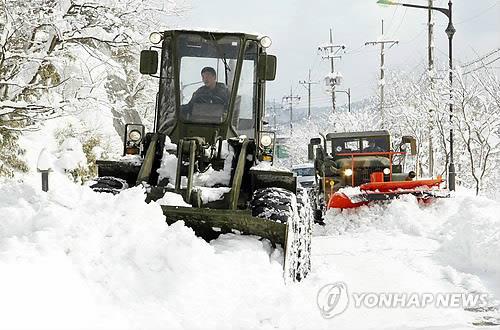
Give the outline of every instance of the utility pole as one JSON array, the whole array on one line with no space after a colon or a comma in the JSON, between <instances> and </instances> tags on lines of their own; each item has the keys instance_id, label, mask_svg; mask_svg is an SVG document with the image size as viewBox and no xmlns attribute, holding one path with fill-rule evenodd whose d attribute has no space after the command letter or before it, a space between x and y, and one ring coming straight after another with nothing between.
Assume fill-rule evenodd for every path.
<instances>
[{"instance_id":1,"label":"utility pole","mask_svg":"<svg viewBox=\"0 0 500 330\"><path fill-rule=\"evenodd\" d=\"M311 79L311 69L309 69L308 80L306 81L299 81L299 84L303 85L307 90L308 92L308 111L307 118L310 119L311 117L311 85L313 84L317 84L316 82L312 82ZM307 85L307 87L304 86Z\"/></svg>"},{"instance_id":2,"label":"utility pole","mask_svg":"<svg viewBox=\"0 0 500 330\"><path fill-rule=\"evenodd\" d=\"M434 82L434 73L433 75L434 67L434 40L433 35L434 23L432 19L432 14L433 0L428 0L429 9L428 10L428 68L430 76L431 84L435 83Z\"/></svg>"},{"instance_id":3,"label":"utility pole","mask_svg":"<svg viewBox=\"0 0 500 330\"><path fill-rule=\"evenodd\" d=\"M300 99L300 97L296 95L297 96L293 96L292 86L290 89L290 94L288 95L283 96L282 101L288 102L289 106L290 116L290 137L292 136L293 130L293 102L295 101L299 101Z\"/></svg>"},{"instance_id":4,"label":"utility pole","mask_svg":"<svg viewBox=\"0 0 500 330\"><path fill-rule=\"evenodd\" d=\"M432 19L432 14L433 0L428 0L429 9L428 10L428 72L430 80L430 86L431 94L434 90L434 52L434 40L433 35L434 23ZM429 134L428 148L429 158L429 175L433 178L434 172L434 164L433 143L432 139L433 133L433 109L429 108L428 112L429 120L428 124Z\"/></svg>"},{"instance_id":5,"label":"utility pole","mask_svg":"<svg viewBox=\"0 0 500 330\"><path fill-rule=\"evenodd\" d=\"M335 103L335 86L339 83L336 78L335 73L334 59L339 59L342 57L339 55L337 55L339 51L345 49L345 45L333 45L333 33L331 28L330 30L330 44L318 47L318 50L324 53L322 57L324 59L329 59L330 61L331 73L330 71L329 81L332 97L332 109L334 113L336 107Z\"/></svg>"},{"instance_id":6,"label":"utility pole","mask_svg":"<svg viewBox=\"0 0 500 330\"><path fill-rule=\"evenodd\" d=\"M383 109L384 101L385 69L384 64L385 66L385 44L389 44L389 49L400 42L393 40L383 40L384 34L384 23L382 19L382 40L376 41L366 42L365 45L375 45L380 44L381 48L380 57L381 61L380 66L380 78L379 82L380 90L380 110L382 118L382 126L384 126L385 119L384 117L384 113Z\"/></svg>"},{"instance_id":7,"label":"utility pole","mask_svg":"<svg viewBox=\"0 0 500 330\"><path fill-rule=\"evenodd\" d=\"M272 112L273 122L273 129L276 130L277 130L277 111L278 107L276 105L276 100L277 99L273 98L272 105L267 108L269 110L273 109L272 110L270 113L271 114Z\"/></svg>"},{"instance_id":8,"label":"utility pole","mask_svg":"<svg viewBox=\"0 0 500 330\"><path fill-rule=\"evenodd\" d=\"M350 88L346 89L348 90L338 90L335 92L339 92L346 93L348 97L348 111L350 114L351 110L351 95Z\"/></svg>"}]
</instances>

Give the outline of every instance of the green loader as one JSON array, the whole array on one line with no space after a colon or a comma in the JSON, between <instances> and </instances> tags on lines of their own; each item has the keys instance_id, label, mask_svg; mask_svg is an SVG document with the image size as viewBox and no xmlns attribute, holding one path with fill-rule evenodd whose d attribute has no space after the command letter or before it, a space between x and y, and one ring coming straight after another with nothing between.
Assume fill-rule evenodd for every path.
<instances>
[{"instance_id":1,"label":"green loader","mask_svg":"<svg viewBox=\"0 0 500 330\"><path fill-rule=\"evenodd\" d=\"M271 42L270 38L250 34L202 31L169 30L164 32L150 34L151 48L141 51L140 72L157 78L159 83L156 99L154 128L147 134L143 125L136 123L125 124L123 143L123 157L119 160L99 160L97 182L92 186L95 191L117 193L131 186L142 185L146 187L146 201L159 201L168 224L182 220L200 236L208 241L226 233L254 235L270 241L274 246L281 245L284 251L284 275L287 280L299 281L307 276L310 269L312 211L305 192L301 188L292 172L273 165L276 140L274 132L266 130L265 113L265 83L275 79L277 61L275 56L265 53ZM182 205L165 202L173 193L182 196Z\"/></svg>"}]
</instances>

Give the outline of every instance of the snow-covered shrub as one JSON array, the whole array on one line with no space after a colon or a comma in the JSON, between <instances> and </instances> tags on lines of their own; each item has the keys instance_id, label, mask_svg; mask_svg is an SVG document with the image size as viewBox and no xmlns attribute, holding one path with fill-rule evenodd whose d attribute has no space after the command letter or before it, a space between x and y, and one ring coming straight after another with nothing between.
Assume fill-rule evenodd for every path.
<instances>
[{"instance_id":1,"label":"snow-covered shrub","mask_svg":"<svg viewBox=\"0 0 500 330\"><path fill-rule=\"evenodd\" d=\"M15 172L28 172L28 167L26 163L22 158L24 153L24 149L19 148L17 132L5 129L0 127L0 177L13 177Z\"/></svg>"},{"instance_id":2,"label":"snow-covered shrub","mask_svg":"<svg viewBox=\"0 0 500 330\"><path fill-rule=\"evenodd\" d=\"M72 125L67 126L55 132L55 137L59 147L59 158L57 165L72 177L75 182L83 183L97 176L97 172L96 161L99 156L106 154L102 145L102 141L99 135L88 132L80 132Z\"/></svg>"}]
</instances>

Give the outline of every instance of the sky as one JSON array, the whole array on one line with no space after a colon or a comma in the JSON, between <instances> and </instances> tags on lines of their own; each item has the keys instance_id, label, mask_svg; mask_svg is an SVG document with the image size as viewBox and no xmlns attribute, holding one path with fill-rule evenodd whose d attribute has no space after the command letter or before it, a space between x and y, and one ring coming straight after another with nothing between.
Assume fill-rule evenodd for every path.
<instances>
[{"instance_id":1,"label":"sky","mask_svg":"<svg viewBox=\"0 0 500 330\"><path fill-rule=\"evenodd\" d=\"M325 91L324 77L330 70L329 62L322 60L318 50L319 45L327 43L329 39L329 28L333 29L334 43L347 46L341 59L335 60L335 70L343 74L343 83L337 88L342 90L350 88L353 102L375 95L377 91L380 61L380 46L364 46L365 42L378 40L381 35L381 20L384 20L385 40L398 40L398 44L385 52L385 63L386 77L392 69L419 74L427 69L427 11L397 6L383 6L376 4L376 0L249 0L191 0L191 8L182 17L171 19L172 26L222 29L234 31L253 32L270 36L274 42L268 52L278 57L278 67L276 80L268 84L267 100L281 103L283 97L293 91L293 95L302 96L297 107L307 106L307 90L299 81L307 80L308 70L311 69L311 80L319 83L312 86L312 106L330 105L331 99ZM500 47L500 0L454 0L453 5L453 21L457 31L452 41L455 63L465 63ZM448 64L448 41L444 31L448 22L447 16L435 11L435 54L438 69L445 69ZM346 94L340 92L337 96L337 107L347 103ZM434 6L447 7L448 0L434 0ZM406 3L426 5L428 0L407 0ZM493 65L500 68L500 60Z\"/></svg>"}]
</instances>

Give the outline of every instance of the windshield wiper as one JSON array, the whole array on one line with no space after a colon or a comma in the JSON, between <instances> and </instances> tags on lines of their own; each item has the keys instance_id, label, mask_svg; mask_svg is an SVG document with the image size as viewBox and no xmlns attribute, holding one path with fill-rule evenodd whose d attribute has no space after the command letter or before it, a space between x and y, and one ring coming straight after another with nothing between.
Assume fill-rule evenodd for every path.
<instances>
[{"instance_id":1,"label":"windshield wiper","mask_svg":"<svg viewBox=\"0 0 500 330\"><path fill-rule=\"evenodd\" d=\"M211 33L209 33L210 37L211 37L214 44L217 50L219 56L222 60L225 67L225 75L226 85L228 85L228 72L230 72L232 71L227 61L225 54L221 49L219 44L218 44L216 39L214 35Z\"/></svg>"}]
</instances>

